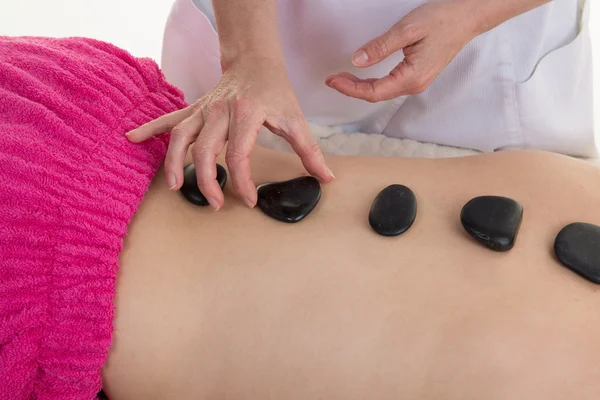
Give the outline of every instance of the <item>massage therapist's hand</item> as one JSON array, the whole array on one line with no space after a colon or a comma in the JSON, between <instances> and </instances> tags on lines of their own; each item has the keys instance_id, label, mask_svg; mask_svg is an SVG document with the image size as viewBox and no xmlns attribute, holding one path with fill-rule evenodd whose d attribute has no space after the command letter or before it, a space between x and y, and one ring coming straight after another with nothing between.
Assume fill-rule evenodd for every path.
<instances>
[{"instance_id":1,"label":"massage therapist's hand","mask_svg":"<svg viewBox=\"0 0 600 400\"><path fill-rule=\"evenodd\" d=\"M353 56L352 61L357 67L368 67L378 63L397 51L403 50L405 59L384 78L360 79L350 73L341 73L327 77L326 84L345 95L373 102L388 100L402 96L423 93L469 41L478 35L488 31L507 20L546 3L551 0L437 0L416 8L381 36L372 40L359 49Z\"/></svg>"},{"instance_id":2,"label":"massage therapist's hand","mask_svg":"<svg viewBox=\"0 0 600 400\"><path fill-rule=\"evenodd\" d=\"M184 158L189 147L193 142L192 155L196 168L199 188L214 209L219 209L224 204L224 196L216 180L216 158L223 150L227 142L226 160L235 192L243 199L247 206L253 207L257 200L256 188L251 179L249 156L254 146L259 130L263 124L274 133L286 139L301 159L308 172L326 184L334 178L325 164L321 150L312 135L289 81L278 31L278 0L212 0L217 25L223 74L221 79L211 91L192 105L182 110L166 115L127 134L131 141L138 142L166 132L171 132L171 141L166 155L165 166L168 186L173 190L180 188L183 182Z\"/></svg>"},{"instance_id":3,"label":"massage therapist's hand","mask_svg":"<svg viewBox=\"0 0 600 400\"><path fill-rule=\"evenodd\" d=\"M288 141L301 159L307 171L324 182L330 182L334 177L325 164L321 150L313 137L290 84L284 64L272 59L253 58L232 65L226 69L217 85L208 93L194 104L150 122L130 132L128 136L131 141L137 142L171 131L171 139L166 157L165 164L168 186L174 190L180 188L183 182L184 159L189 146L193 143L192 154L196 169L199 188L214 209L218 209L224 204L224 197L216 178L216 158L223 150L227 142L226 159L234 189L248 207L253 207L257 200L256 188L251 178L249 157L253 149L259 130L263 124L272 132Z\"/></svg>"}]
</instances>

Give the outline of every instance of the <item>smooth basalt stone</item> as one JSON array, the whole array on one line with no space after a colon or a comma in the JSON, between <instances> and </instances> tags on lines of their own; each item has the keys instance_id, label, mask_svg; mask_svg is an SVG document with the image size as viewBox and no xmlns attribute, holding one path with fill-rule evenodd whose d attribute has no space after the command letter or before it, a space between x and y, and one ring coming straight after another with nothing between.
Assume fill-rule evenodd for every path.
<instances>
[{"instance_id":1,"label":"smooth basalt stone","mask_svg":"<svg viewBox=\"0 0 600 400\"><path fill-rule=\"evenodd\" d=\"M497 196L482 196L470 200L463 208L461 212L461 221L464 228L473 238L495 251L507 251L513 248L521 224L523 213L523 206L518 202L509 198Z\"/></svg>"},{"instance_id":2,"label":"smooth basalt stone","mask_svg":"<svg viewBox=\"0 0 600 400\"><path fill-rule=\"evenodd\" d=\"M321 197L321 188L319 182L313 177L309 176L305 176L282 182L268 183L261 185L257 188L258 196L257 206L267 215L279 221L291 223L299 222L311 213L318 203Z\"/></svg>"},{"instance_id":3,"label":"smooth basalt stone","mask_svg":"<svg viewBox=\"0 0 600 400\"><path fill-rule=\"evenodd\" d=\"M184 182L180 190L184 197L193 204L200 206L208 206L209 203L200 190L197 184L197 179L195 167L193 163L191 163L184 168ZM216 179L223 190L227 181L227 173L224 167L217 163L217 175Z\"/></svg>"},{"instance_id":4,"label":"smooth basalt stone","mask_svg":"<svg viewBox=\"0 0 600 400\"><path fill-rule=\"evenodd\" d=\"M412 225L416 219L417 207L417 200L415 195L411 189L405 186L395 184L383 189L376 197L369 212L369 222L374 231L384 236L397 236L407 231Z\"/></svg>"},{"instance_id":5,"label":"smooth basalt stone","mask_svg":"<svg viewBox=\"0 0 600 400\"><path fill-rule=\"evenodd\" d=\"M558 259L563 265L584 278L596 284L600 284L600 227L592 224L584 223L573 223L563 228L556 237L554 245L554 250Z\"/></svg>"}]
</instances>

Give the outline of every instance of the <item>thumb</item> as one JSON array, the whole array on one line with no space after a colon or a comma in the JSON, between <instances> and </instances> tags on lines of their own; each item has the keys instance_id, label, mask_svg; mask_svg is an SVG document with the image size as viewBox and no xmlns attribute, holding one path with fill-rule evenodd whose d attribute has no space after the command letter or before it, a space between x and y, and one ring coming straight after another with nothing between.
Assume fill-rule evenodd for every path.
<instances>
[{"instance_id":1,"label":"thumb","mask_svg":"<svg viewBox=\"0 0 600 400\"><path fill-rule=\"evenodd\" d=\"M406 26L402 20L384 34L372 40L367 43L354 53L352 60L353 64L358 67L367 67L379 63L394 53L416 42L421 39L418 35L414 27Z\"/></svg>"}]
</instances>

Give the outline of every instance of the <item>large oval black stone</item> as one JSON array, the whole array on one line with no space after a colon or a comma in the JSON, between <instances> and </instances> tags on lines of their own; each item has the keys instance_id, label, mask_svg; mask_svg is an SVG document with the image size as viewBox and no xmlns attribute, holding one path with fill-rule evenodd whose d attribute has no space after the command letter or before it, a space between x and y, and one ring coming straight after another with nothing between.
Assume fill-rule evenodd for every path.
<instances>
[{"instance_id":1,"label":"large oval black stone","mask_svg":"<svg viewBox=\"0 0 600 400\"><path fill-rule=\"evenodd\" d=\"M269 183L261 185L257 188L258 199L257 204L262 211L269 216L277 220L290 223L298 222L311 213L318 203L321 197L321 188L319 182L313 177L309 176L305 176L283 182Z\"/></svg>"},{"instance_id":2,"label":"large oval black stone","mask_svg":"<svg viewBox=\"0 0 600 400\"><path fill-rule=\"evenodd\" d=\"M572 223L561 230L555 239L554 248L555 253L559 261L574 272L593 283L600 284L600 227L592 224L584 223Z\"/></svg>"},{"instance_id":3,"label":"large oval black stone","mask_svg":"<svg viewBox=\"0 0 600 400\"><path fill-rule=\"evenodd\" d=\"M384 189L376 196L369 213L369 222L374 231L384 236L397 236L407 231L412 225L416 219L417 207L417 200L415 195L411 189L405 186L396 184L391 185Z\"/></svg>"},{"instance_id":4,"label":"large oval black stone","mask_svg":"<svg viewBox=\"0 0 600 400\"><path fill-rule=\"evenodd\" d=\"M192 163L184 167L184 182L180 190L184 197L193 204L200 206L208 206L209 202L208 201L201 192L198 186L196 172L194 164ZM217 171L217 175L216 179L223 190L227 181L227 173L224 167L219 164L216 165Z\"/></svg>"},{"instance_id":5,"label":"large oval black stone","mask_svg":"<svg viewBox=\"0 0 600 400\"><path fill-rule=\"evenodd\" d=\"M463 208L461 212L461 221L464 228L473 238L495 251L507 251L513 248L521 224L523 213L523 206L518 202L509 198L497 196L482 196L470 200Z\"/></svg>"}]
</instances>

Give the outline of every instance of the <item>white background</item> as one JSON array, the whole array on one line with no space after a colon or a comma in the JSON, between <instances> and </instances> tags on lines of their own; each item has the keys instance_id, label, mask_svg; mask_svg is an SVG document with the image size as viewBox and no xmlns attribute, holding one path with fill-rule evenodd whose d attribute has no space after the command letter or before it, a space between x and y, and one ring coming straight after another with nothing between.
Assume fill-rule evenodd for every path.
<instances>
[{"instance_id":1,"label":"white background","mask_svg":"<svg viewBox=\"0 0 600 400\"><path fill-rule=\"evenodd\" d=\"M74 36L85 36L107 41L126 49L136 56L147 56L159 61L161 49L163 27L173 0L0 0L0 35ZM596 76L595 81L595 105L596 125L600 127L600 7L596 0L587 0L594 2L592 9L591 24Z\"/></svg>"}]
</instances>

